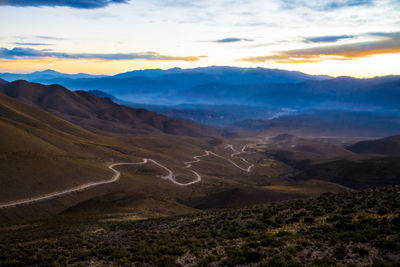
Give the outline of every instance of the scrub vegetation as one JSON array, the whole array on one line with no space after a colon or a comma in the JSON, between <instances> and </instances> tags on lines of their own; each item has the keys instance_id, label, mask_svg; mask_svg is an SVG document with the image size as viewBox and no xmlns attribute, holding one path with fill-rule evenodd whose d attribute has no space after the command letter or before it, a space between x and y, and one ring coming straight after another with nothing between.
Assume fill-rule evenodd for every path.
<instances>
[{"instance_id":1,"label":"scrub vegetation","mask_svg":"<svg viewBox=\"0 0 400 267\"><path fill-rule=\"evenodd\" d=\"M326 193L318 197L308 199L284 201L233 209L225 209L182 216L177 216L144 220L104 220L104 214L88 216L83 213L69 213L44 220L14 225L2 225L0 232L1 245L0 266L37 265L114 265L129 266L133 264L144 266L215 266L219 265L232 266L246 264L257 266L339 266L343 265L354 266L398 266L400 262L400 198L400 185L381 188L376 188L355 192L350 191L336 194Z\"/></svg>"}]
</instances>

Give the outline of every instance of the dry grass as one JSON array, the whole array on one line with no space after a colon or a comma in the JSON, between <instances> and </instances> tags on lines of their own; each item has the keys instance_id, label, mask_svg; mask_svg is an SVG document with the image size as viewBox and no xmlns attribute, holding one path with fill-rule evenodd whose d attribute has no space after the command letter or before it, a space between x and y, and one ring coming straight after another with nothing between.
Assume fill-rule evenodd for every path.
<instances>
[{"instance_id":1,"label":"dry grass","mask_svg":"<svg viewBox=\"0 0 400 267\"><path fill-rule=\"evenodd\" d=\"M341 192L349 190L349 189L343 186L336 184L324 181L316 180L306 180L308 181L290 182L284 182L277 184L266 186L264 188L276 191L288 193L294 193L301 194L309 196L313 196L320 195L326 192L333 192L331 193Z\"/></svg>"}]
</instances>

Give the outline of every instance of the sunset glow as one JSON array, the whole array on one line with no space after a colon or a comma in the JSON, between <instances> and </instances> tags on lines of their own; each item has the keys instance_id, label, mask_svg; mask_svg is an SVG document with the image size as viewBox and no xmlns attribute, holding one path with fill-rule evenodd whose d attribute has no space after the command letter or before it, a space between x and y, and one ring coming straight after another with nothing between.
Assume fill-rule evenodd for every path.
<instances>
[{"instance_id":1,"label":"sunset glow","mask_svg":"<svg viewBox=\"0 0 400 267\"><path fill-rule=\"evenodd\" d=\"M297 70L312 74L326 74L334 76L347 75L358 77L367 77L391 74L400 74L400 22L399 18L400 2L392 0L373 1L369 0L326 0L313 4L303 0L245 1L235 0L227 1L165 1L157 0L139 1L100 1L94 6L82 1L40 1L36 4L22 4L18 1L0 1L0 23L5 26L0 28L0 72L26 72L49 69L70 73L78 72L112 74L136 69L157 68L165 69L174 67L189 68L214 65L275 68Z\"/></svg>"}]
</instances>

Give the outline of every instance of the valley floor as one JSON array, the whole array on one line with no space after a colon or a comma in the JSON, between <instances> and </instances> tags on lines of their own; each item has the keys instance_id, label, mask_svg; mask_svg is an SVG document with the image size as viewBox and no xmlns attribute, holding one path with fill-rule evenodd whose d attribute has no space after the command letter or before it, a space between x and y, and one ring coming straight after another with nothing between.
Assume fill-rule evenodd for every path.
<instances>
[{"instance_id":1,"label":"valley floor","mask_svg":"<svg viewBox=\"0 0 400 267\"><path fill-rule=\"evenodd\" d=\"M5 203L0 203L0 209L3 208L15 207L19 205L26 204L30 204L35 202L47 200L53 198L72 193L81 191L93 187L101 185L113 183L119 180L121 173L113 167L124 165L140 165L149 163L153 163L158 167L167 172L167 175L161 176L159 177L163 179L167 180L179 186L186 186L191 185L197 183L201 181L201 175L193 170L189 170L195 175L195 180L185 183L181 183L176 180L173 171L156 161L152 159L148 159L144 158L142 162L124 162L112 163L107 167L112 170L114 174L111 179L94 182L87 183L76 187L61 191L58 191L31 198L13 201ZM246 160L246 159L236 156L245 152L246 145L242 147L241 151L237 151L232 145L228 145L224 148L229 148L234 152L230 157L236 157L244 162L249 165L247 168L243 168L236 163L230 159L219 155L213 152L206 150L204 155L193 156L193 161L184 162L185 168L191 168L194 163L200 162L202 157L213 156L223 159L239 169L243 171L250 172L252 167L255 165L251 163Z\"/></svg>"}]
</instances>

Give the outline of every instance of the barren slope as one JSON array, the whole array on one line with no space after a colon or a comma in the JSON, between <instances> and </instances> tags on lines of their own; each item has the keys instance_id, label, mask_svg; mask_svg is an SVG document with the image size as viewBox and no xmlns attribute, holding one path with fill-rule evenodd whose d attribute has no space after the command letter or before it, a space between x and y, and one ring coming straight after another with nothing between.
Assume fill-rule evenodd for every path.
<instances>
[{"instance_id":1,"label":"barren slope","mask_svg":"<svg viewBox=\"0 0 400 267\"><path fill-rule=\"evenodd\" d=\"M17 99L26 103L32 104L74 123L87 128L96 129L117 133L132 133L136 134L163 133L179 135L198 136L205 136L216 135L219 130L215 128L180 119L175 119L142 109L135 109L119 105L106 98L102 98L83 91L72 92L59 85L50 85L48 86L19 80L11 83L0 85L0 92L6 95Z\"/></svg>"}]
</instances>

